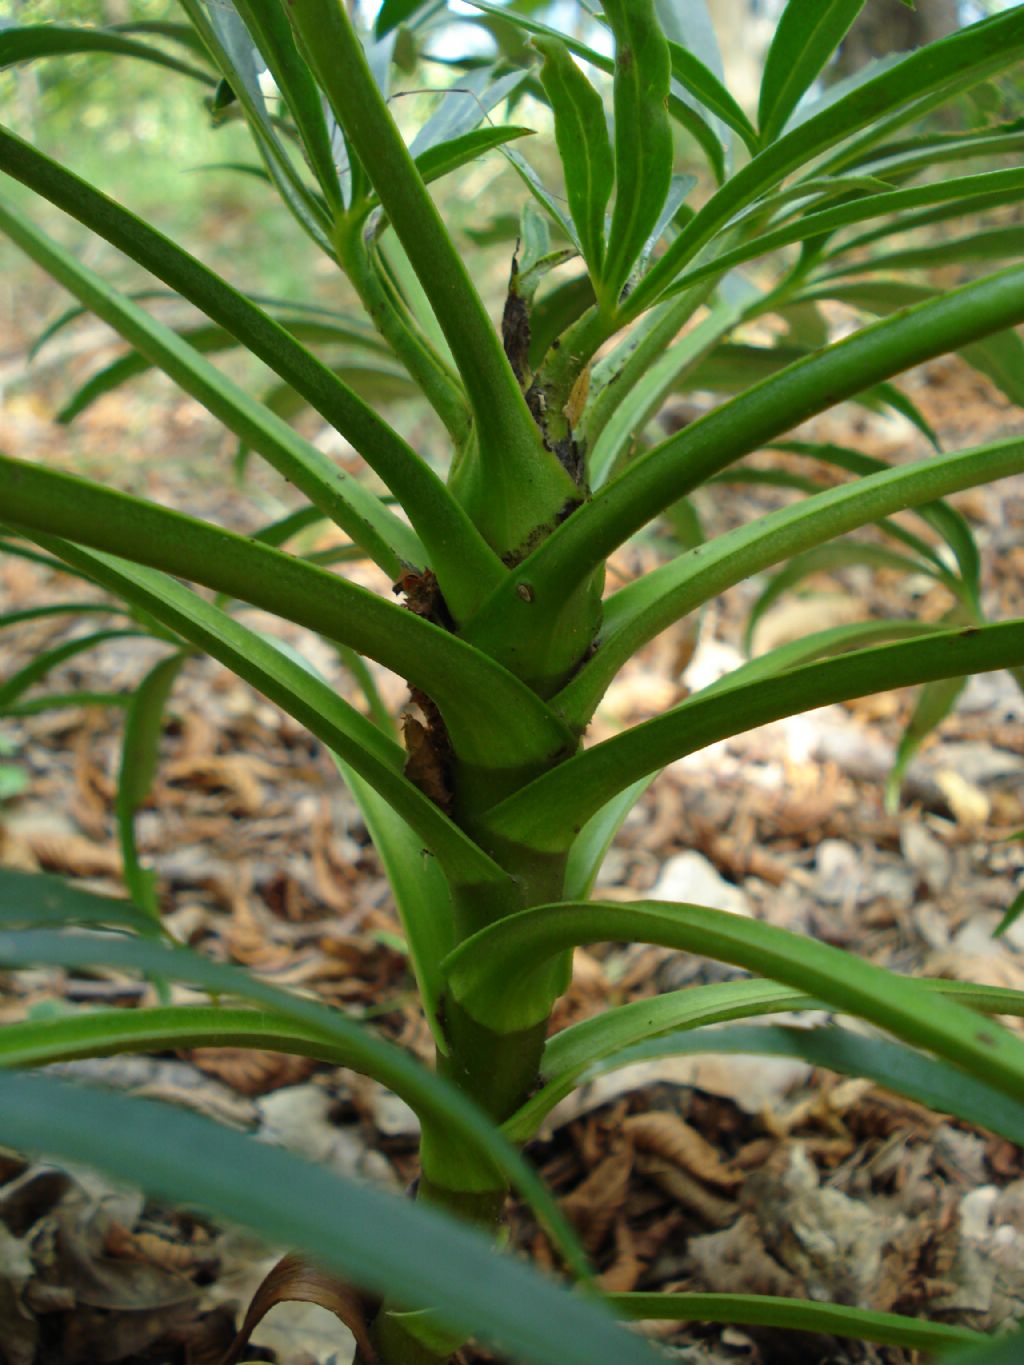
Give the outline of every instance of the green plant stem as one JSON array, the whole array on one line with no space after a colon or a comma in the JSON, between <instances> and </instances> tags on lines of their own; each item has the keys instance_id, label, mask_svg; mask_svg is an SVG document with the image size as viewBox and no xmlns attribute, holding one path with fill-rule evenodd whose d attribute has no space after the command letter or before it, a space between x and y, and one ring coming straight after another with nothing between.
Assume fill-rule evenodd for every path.
<instances>
[{"instance_id":1,"label":"green plant stem","mask_svg":"<svg viewBox=\"0 0 1024 1365\"><path fill-rule=\"evenodd\" d=\"M357 36L340 0L292 0L289 11L310 63L373 184L430 302L464 381L476 424L478 465L473 479L468 463L462 478L462 499L490 543L501 553L516 551L540 527L548 528L577 493L572 479L541 439L495 329L374 80Z\"/></svg>"},{"instance_id":2,"label":"green plant stem","mask_svg":"<svg viewBox=\"0 0 1024 1365\"><path fill-rule=\"evenodd\" d=\"M584 425L584 434L588 452L592 452L605 428L623 402L627 400L653 363L663 354L710 293L710 289L689 291L672 299L651 312L607 359L594 366ZM715 337L728 329L729 324L724 319Z\"/></svg>"},{"instance_id":3,"label":"green plant stem","mask_svg":"<svg viewBox=\"0 0 1024 1365\"><path fill-rule=\"evenodd\" d=\"M1024 320L1024 267L1014 266L961 287L944 296L905 309L795 363L730 400L632 462L622 474L595 494L583 516L570 518L514 571L463 633L495 658L507 658L515 670L517 653L551 628L569 591L646 522L728 465L812 416L909 367Z\"/></svg>"},{"instance_id":4,"label":"green plant stem","mask_svg":"<svg viewBox=\"0 0 1024 1365\"><path fill-rule=\"evenodd\" d=\"M339 219L334 234L338 260L378 330L405 366L440 419L458 448L467 440L471 418L465 395L457 377L419 333L408 317L404 317L383 284L364 235L365 214L355 214Z\"/></svg>"}]
</instances>

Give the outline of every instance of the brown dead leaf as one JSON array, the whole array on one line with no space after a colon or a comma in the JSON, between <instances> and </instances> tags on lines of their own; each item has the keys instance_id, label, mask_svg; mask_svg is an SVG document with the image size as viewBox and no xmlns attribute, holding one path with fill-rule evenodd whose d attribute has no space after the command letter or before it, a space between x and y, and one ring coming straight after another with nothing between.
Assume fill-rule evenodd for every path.
<instances>
[{"instance_id":1,"label":"brown dead leaf","mask_svg":"<svg viewBox=\"0 0 1024 1365\"><path fill-rule=\"evenodd\" d=\"M104 1232L103 1251L113 1257L146 1262L161 1268L182 1273L215 1264L217 1257L209 1242L188 1243L150 1231L132 1232L117 1222L111 1222Z\"/></svg>"},{"instance_id":2,"label":"brown dead leaf","mask_svg":"<svg viewBox=\"0 0 1024 1365\"><path fill-rule=\"evenodd\" d=\"M337 1275L318 1268L297 1254L289 1253L280 1260L265 1277L253 1297L242 1325L221 1365L236 1365L251 1335L265 1315L277 1304L289 1301L307 1302L321 1306L334 1314L352 1333L356 1340L361 1360L367 1365L376 1365L378 1358L370 1340L368 1322L375 1307L354 1288Z\"/></svg>"},{"instance_id":3,"label":"brown dead leaf","mask_svg":"<svg viewBox=\"0 0 1024 1365\"><path fill-rule=\"evenodd\" d=\"M203 1072L217 1077L239 1093L252 1097L262 1095L281 1088L302 1083L313 1073L317 1064L314 1058L254 1049L230 1047L193 1048L185 1054Z\"/></svg>"},{"instance_id":4,"label":"brown dead leaf","mask_svg":"<svg viewBox=\"0 0 1024 1365\"><path fill-rule=\"evenodd\" d=\"M654 1112L631 1115L622 1126L638 1151L659 1157L684 1169L703 1181L732 1189L742 1182L743 1176L722 1161L716 1149L697 1130L676 1114L667 1112Z\"/></svg>"},{"instance_id":5,"label":"brown dead leaf","mask_svg":"<svg viewBox=\"0 0 1024 1365\"><path fill-rule=\"evenodd\" d=\"M122 873L121 857L113 847L101 845L83 836L46 831L26 833L26 840L39 865L46 870L81 877L109 876L119 878Z\"/></svg>"},{"instance_id":6,"label":"brown dead leaf","mask_svg":"<svg viewBox=\"0 0 1024 1365\"><path fill-rule=\"evenodd\" d=\"M615 1225L615 1259L609 1267L597 1277L598 1282L603 1290L608 1293L629 1292L635 1288L644 1267L642 1262L636 1253L634 1242L628 1223L624 1218L619 1218Z\"/></svg>"},{"instance_id":7,"label":"brown dead leaf","mask_svg":"<svg viewBox=\"0 0 1024 1365\"><path fill-rule=\"evenodd\" d=\"M633 1149L628 1140L599 1162L577 1188L561 1201L563 1210L578 1230L586 1250L593 1253L600 1247L609 1229L618 1217L626 1198L633 1161Z\"/></svg>"},{"instance_id":8,"label":"brown dead leaf","mask_svg":"<svg viewBox=\"0 0 1024 1365\"><path fill-rule=\"evenodd\" d=\"M737 1215L737 1205L709 1191L703 1183L687 1171L658 1155L637 1152L635 1170L653 1181L671 1198L695 1214L705 1223L713 1227L726 1227L734 1221Z\"/></svg>"},{"instance_id":9,"label":"brown dead leaf","mask_svg":"<svg viewBox=\"0 0 1024 1365\"><path fill-rule=\"evenodd\" d=\"M166 781L210 791L223 791L227 796L226 807L232 814L254 817L262 812L266 802L261 778L275 775L273 767L249 754L195 756L177 760L166 765L163 775Z\"/></svg>"}]
</instances>

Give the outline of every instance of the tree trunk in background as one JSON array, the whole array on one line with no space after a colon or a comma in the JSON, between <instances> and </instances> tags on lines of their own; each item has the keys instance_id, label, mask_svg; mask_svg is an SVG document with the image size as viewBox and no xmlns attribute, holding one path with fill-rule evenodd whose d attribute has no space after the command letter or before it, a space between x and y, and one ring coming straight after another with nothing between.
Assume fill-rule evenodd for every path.
<instances>
[{"instance_id":1,"label":"tree trunk in background","mask_svg":"<svg viewBox=\"0 0 1024 1365\"><path fill-rule=\"evenodd\" d=\"M955 32L960 27L957 0L920 0L918 9L912 10L899 0L872 0L862 11L841 47L835 63L829 68L828 78L834 81L852 74L871 60L891 53L910 50Z\"/></svg>"}]
</instances>

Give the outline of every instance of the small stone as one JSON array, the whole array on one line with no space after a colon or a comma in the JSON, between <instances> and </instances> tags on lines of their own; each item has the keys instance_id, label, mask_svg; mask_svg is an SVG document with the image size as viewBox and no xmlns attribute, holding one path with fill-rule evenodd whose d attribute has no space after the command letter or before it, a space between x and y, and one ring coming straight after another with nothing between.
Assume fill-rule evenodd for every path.
<instances>
[{"instance_id":1,"label":"small stone","mask_svg":"<svg viewBox=\"0 0 1024 1365\"><path fill-rule=\"evenodd\" d=\"M814 889L819 901L829 905L862 905L873 898L873 892L865 873L862 854L846 841L835 839L825 839L818 845L816 859L816 876Z\"/></svg>"},{"instance_id":2,"label":"small stone","mask_svg":"<svg viewBox=\"0 0 1024 1365\"><path fill-rule=\"evenodd\" d=\"M947 889L952 871L952 862L948 851L938 838L920 823L906 823L901 830L900 837L901 849L906 860L934 896Z\"/></svg>"},{"instance_id":3,"label":"small stone","mask_svg":"<svg viewBox=\"0 0 1024 1365\"><path fill-rule=\"evenodd\" d=\"M712 907L748 917L752 915L751 902L743 889L723 879L711 862L698 852L688 851L672 857L665 863L655 886L646 896L651 900L685 902Z\"/></svg>"}]
</instances>

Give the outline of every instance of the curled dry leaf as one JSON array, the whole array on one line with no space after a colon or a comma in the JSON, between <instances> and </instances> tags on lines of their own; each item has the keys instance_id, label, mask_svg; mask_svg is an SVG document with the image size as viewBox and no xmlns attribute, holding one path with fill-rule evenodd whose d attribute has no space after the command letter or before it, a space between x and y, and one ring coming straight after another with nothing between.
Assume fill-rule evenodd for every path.
<instances>
[{"instance_id":1,"label":"curled dry leaf","mask_svg":"<svg viewBox=\"0 0 1024 1365\"><path fill-rule=\"evenodd\" d=\"M695 1214L706 1224L713 1227L726 1227L736 1219L738 1205L708 1190L704 1184L685 1170L658 1155L637 1152L636 1170L652 1180L671 1198Z\"/></svg>"},{"instance_id":2,"label":"curled dry leaf","mask_svg":"<svg viewBox=\"0 0 1024 1365\"><path fill-rule=\"evenodd\" d=\"M261 1050L230 1047L193 1048L186 1055L204 1073L218 1077L238 1093L248 1096L259 1096L287 1086L297 1085L308 1079L316 1067L316 1059Z\"/></svg>"},{"instance_id":3,"label":"curled dry leaf","mask_svg":"<svg viewBox=\"0 0 1024 1365\"><path fill-rule=\"evenodd\" d=\"M370 1340L368 1324L375 1307L354 1288L338 1276L318 1268L297 1254L288 1253L274 1266L256 1290L237 1336L219 1365L236 1365L253 1332L270 1309L281 1302L298 1301L319 1305L334 1314L351 1332L357 1343L360 1361L365 1365L377 1365L378 1358Z\"/></svg>"},{"instance_id":4,"label":"curled dry leaf","mask_svg":"<svg viewBox=\"0 0 1024 1365\"><path fill-rule=\"evenodd\" d=\"M634 1115L625 1120L624 1128L638 1152L659 1157L682 1168L703 1181L731 1189L741 1183L743 1176L723 1162L715 1148L694 1128L677 1115L665 1112L655 1112Z\"/></svg>"}]
</instances>

